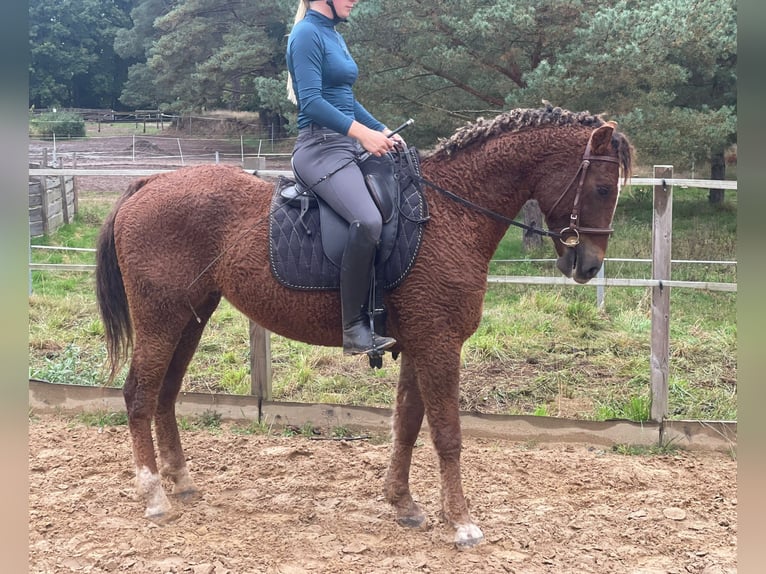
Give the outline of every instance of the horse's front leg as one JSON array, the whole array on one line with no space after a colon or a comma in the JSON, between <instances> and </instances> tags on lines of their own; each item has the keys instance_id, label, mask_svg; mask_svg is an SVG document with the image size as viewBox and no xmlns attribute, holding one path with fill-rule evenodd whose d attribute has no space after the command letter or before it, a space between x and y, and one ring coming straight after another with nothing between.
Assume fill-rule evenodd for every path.
<instances>
[{"instance_id":1,"label":"horse's front leg","mask_svg":"<svg viewBox=\"0 0 766 574\"><path fill-rule=\"evenodd\" d=\"M437 452L440 470L442 511L445 521L455 529L455 544L460 549L470 548L482 541L484 537L480 528L475 524L470 516L463 492L460 465L462 442L459 414L459 377L460 355L459 347L457 351L442 350L427 355L428 360L422 360L417 363L418 380L433 443Z\"/></svg>"},{"instance_id":2,"label":"horse's front leg","mask_svg":"<svg viewBox=\"0 0 766 574\"><path fill-rule=\"evenodd\" d=\"M414 364L409 355L403 352L397 391L396 404L393 420L393 447L384 487L386 499L395 509L397 522L403 526L417 528L425 522L425 516L421 509L414 501L411 495L409 485L409 475L413 449L419 434L424 414L424 407L418 386Z\"/></svg>"}]
</instances>

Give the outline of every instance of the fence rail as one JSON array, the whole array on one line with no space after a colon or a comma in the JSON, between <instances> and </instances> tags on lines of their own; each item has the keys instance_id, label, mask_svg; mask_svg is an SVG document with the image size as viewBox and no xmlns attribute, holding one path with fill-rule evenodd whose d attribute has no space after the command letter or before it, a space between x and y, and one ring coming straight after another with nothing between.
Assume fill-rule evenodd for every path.
<instances>
[{"instance_id":1,"label":"fence rail","mask_svg":"<svg viewBox=\"0 0 766 574\"><path fill-rule=\"evenodd\" d=\"M631 278L593 278L585 285L579 284L573 280L565 277L525 276L489 275L487 279L488 283L509 284L554 285L579 287L677 287L712 291L737 292L737 284L720 282L666 280ZM34 263L30 262L29 269L38 271L87 272L95 271L96 264L60 264ZM710 261L703 263L712 264L732 264L732 262L720 262ZM520 263L530 262L530 260L521 259L516 261ZM641 260L622 259L622 261L632 262ZM39 246L32 246L33 250ZM689 263L696 263L694 260Z\"/></svg>"},{"instance_id":2,"label":"fence rail","mask_svg":"<svg viewBox=\"0 0 766 574\"><path fill-rule=\"evenodd\" d=\"M61 176L134 176L138 177L174 171L178 168L150 169L104 169L82 168L29 168L29 176L44 176L48 175ZM626 185L627 187L644 185L651 186L660 185L714 189L737 190L737 180L720 180L673 178L668 179L644 177L632 177ZM293 172L289 170L254 169L254 175L267 177L292 176ZM261 157L276 156L281 156L286 154L262 154Z\"/></svg>"}]
</instances>

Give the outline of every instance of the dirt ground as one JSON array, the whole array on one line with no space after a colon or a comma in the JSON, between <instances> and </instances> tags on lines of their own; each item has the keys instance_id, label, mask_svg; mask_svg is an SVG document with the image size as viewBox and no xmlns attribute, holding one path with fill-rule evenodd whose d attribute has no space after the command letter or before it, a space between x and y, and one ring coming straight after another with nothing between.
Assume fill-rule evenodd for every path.
<instances>
[{"instance_id":1,"label":"dirt ground","mask_svg":"<svg viewBox=\"0 0 766 574\"><path fill-rule=\"evenodd\" d=\"M176 169L186 165L215 162L217 153L219 162L241 165L243 152L247 158L261 153L268 158L268 169L289 169L290 139L282 145L282 151L267 145L262 146L251 143L243 148L238 136L225 137L217 133L207 137L190 137L167 130L159 134L144 134L132 130L133 124L117 124L112 126L104 125L102 132L96 133L89 125L87 138L69 139L60 138L55 142L30 138L28 149L29 163L42 163L44 154L49 165L66 168L123 169ZM124 178L111 176L111 183ZM135 177L127 177L128 182Z\"/></svg>"},{"instance_id":2,"label":"dirt ground","mask_svg":"<svg viewBox=\"0 0 766 574\"><path fill-rule=\"evenodd\" d=\"M427 528L413 531L398 527L381 491L391 445L385 440L336 441L240 434L225 424L220 430L182 430L189 468L203 493L192 502L173 501L178 513L174 522L160 527L146 520L133 487L133 471L127 426L93 427L63 415L31 415L29 429L29 573L108 572L217 574L266 573L423 573L484 572L538 573L727 574L737 571L737 518L736 461L724 453L679 451L658 455L624 455L583 444L534 444L465 437L463 459L464 486L475 519L482 528L487 540L473 550L459 551L452 546L452 531L439 520L439 482L434 451L426 435L416 450L411 475L413 494L429 516Z\"/></svg>"}]
</instances>

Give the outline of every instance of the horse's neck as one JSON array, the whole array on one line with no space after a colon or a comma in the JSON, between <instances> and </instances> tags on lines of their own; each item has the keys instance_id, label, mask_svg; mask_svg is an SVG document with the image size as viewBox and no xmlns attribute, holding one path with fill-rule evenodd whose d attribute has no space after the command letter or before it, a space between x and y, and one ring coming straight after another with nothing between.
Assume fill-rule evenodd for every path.
<instances>
[{"instance_id":1,"label":"horse's neck","mask_svg":"<svg viewBox=\"0 0 766 574\"><path fill-rule=\"evenodd\" d=\"M455 151L450 158L439 160L439 165L432 170L433 176L444 182L444 187L469 200L508 218L515 218L524 204L530 197L540 170L540 160L550 154L549 138L544 137L539 131L523 131L506 134L474 145L468 149Z\"/></svg>"},{"instance_id":2,"label":"horse's neck","mask_svg":"<svg viewBox=\"0 0 766 574\"><path fill-rule=\"evenodd\" d=\"M433 163L427 160L422 164L425 177L465 200L508 219L515 218L530 196L529 176L534 168L534 161L524 146L523 138L509 138L503 142L503 149L499 150L486 143L468 151L459 151L452 157ZM460 227L464 233L456 236L463 241L472 242L471 248L488 259L492 257L509 224L460 203L438 192L433 199L451 215L447 224L457 231ZM517 147L525 152L517 155Z\"/></svg>"}]
</instances>

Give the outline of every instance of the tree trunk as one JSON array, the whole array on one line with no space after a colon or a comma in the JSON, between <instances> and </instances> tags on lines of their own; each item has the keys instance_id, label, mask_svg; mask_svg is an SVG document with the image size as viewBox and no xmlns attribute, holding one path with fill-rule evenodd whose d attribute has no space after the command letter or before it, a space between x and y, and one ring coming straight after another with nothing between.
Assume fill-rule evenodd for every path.
<instances>
[{"instance_id":1,"label":"tree trunk","mask_svg":"<svg viewBox=\"0 0 766 574\"><path fill-rule=\"evenodd\" d=\"M543 216L537 200L531 199L526 202L522 208L523 220L524 224L540 228L543 226ZM543 242L543 235L529 231L524 231L523 236L523 248L525 253L541 247Z\"/></svg>"},{"instance_id":2,"label":"tree trunk","mask_svg":"<svg viewBox=\"0 0 766 574\"><path fill-rule=\"evenodd\" d=\"M716 180L725 180L725 165L724 150L712 152L711 159L711 179ZM724 200L724 189L709 189L709 203L714 204L721 204Z\"/></svg>"}]
</instances>

